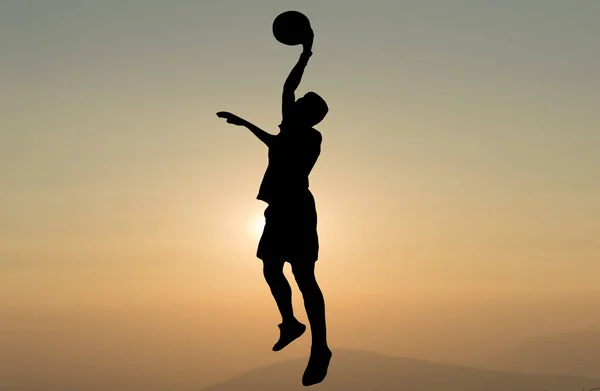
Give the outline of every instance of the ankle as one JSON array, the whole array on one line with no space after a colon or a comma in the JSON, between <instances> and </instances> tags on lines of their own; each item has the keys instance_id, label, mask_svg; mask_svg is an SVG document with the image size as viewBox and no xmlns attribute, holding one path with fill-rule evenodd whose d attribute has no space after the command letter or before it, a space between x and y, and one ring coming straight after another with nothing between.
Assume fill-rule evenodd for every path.
<instances>
[{"instance_id":1,"label":"ankle","mask_svg":"<svg viewBox=\"0 0 600 391\"><path fill-rule=\"evenodd\" d=\"M330 349L326 341L322 341L324 342L313 342L311 345L311 351L323 352L324 351L330 351Z\"/></svg>"},{"instance_id":2,"label":"ankle","mask_svg":"<svg viewBox=\"0 0 600 391\"><path fill-rule=\"evenodd\" d=\"M281 324L289 325L290 324L296 324L301 323L293 316L291 317L282 319L282 323Z\"/></svg>"}]
</instances>

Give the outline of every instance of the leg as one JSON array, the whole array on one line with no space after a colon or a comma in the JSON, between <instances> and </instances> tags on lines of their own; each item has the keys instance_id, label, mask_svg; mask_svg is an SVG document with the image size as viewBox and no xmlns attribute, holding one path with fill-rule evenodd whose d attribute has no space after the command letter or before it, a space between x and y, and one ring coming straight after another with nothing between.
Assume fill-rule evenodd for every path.
<instances>
[{"instance_id":1,"label":"leg","mask_svg":"<svg viewBox=\"0 0 600 391\"><path fill-rule=\"evenodd\" d=\"M325 307L324 298L316 279L314 272L315 262L309 261L300 261L293 264L293 272L299 288L303 296L305 307L311 328L313 346L327 348Z\"/></svg>"},{"instance_id":2,"label":"leg","mask_svg":"<svg viewBox=\"0 0 600 391\"><path fill-rule=\"evenodd\" d=\"M263 260L263 273L268 285L275 300L282 318L282 322L279 326L280 330L280 338L273 347L273 351L279 351L301 336L306 331L306 326L298 321L293 314L292 297L292 293L291 288L283 272L283 268L284 262L276 260Z\"/></svg>"},{"instance_id":3,"label":"leg","mask_svg":"<svg viewBox=\"0 0 600 391\"><path fill-rule=\"evenodd\" d=\"M312 344L310 358L302 379L302 385L309 386L322 382L326 377L332 353L327 344L326 335L326 326L324 298L316 280L314 273L315 262L302 260L293 264L293 270L295 278L302 293L306 310L311 328L312 340Z\"/></svg>"},{"instance_id":4,"label":"leg","mask_svg":"<svg viewBox=\"0 0 600 391\"><path fill-rule=\"evenodd\" d=\"M292 293L291 288L283 272L284 261L274 260L265 260L263 263L263 274L274 298L282 318L282 323L297 321L293 313L292 298Z\"/></svg>"}]
</instances>

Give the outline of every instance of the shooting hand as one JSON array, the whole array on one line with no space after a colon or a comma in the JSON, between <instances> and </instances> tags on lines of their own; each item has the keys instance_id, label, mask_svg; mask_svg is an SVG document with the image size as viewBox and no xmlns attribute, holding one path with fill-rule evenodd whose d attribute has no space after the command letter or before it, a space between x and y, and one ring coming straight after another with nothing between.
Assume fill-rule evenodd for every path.
<instances>
[{"instance_id":1,"label":"shooting hand","mask_svg":"<svg viewBox=\"0 0 600 391\"><path fill-rule=\"evenodd\" d=\"M310 52L312 49L314 38L314 33L312 29L312 27L309 32L306 40L303 44L303 48L305 52Z\"/></svg>"}]
</instances>

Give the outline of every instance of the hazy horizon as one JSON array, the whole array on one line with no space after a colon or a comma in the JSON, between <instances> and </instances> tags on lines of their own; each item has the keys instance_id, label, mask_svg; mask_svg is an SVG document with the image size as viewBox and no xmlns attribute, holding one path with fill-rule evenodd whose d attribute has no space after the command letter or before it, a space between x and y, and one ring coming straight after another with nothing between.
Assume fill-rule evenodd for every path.
<instances>
[{"instance_id":1,"label":"hazy horizon","mask_svg":"<svg viewBox=\"0 0 600 391\"><path fill-rule=\"evenodd\" d=\"M314 50L299 92L316 91L327 100L331 112L318 127L323 136L322 154L311 175L310 186L317 203L321 249L316 273L326 299L331 345L475 366L536 336L600 329L600 239L600 101L599 2L545 0L491 2L457 1L276 1L272 0L203 2L34 0L0 3L0 272L0 380L29 391L53 384L86 391L121 383L155 391L196 389L260 365L306 354L306 339L276 355L269 350L277 336L278 314L255 255L265 204L254 199L267 162L267 149L246 130L225 124L214 113L229 110L274 133L278 130L282 84L301 50L279 44L271 35L271 23L277 14L293 8L309 16L315 33ZM299 293L293 285L298 318L306 320Z\"/></svg>"}]
</instances>

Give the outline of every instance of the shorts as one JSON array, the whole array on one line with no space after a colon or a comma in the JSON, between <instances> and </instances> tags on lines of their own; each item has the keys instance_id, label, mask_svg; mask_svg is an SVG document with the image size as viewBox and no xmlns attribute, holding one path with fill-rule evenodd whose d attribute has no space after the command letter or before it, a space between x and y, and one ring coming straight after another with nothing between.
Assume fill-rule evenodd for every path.
<instances>
[{"instance_id":1,"label":"shorts","mask_svg":"<svg viewBox=\"0 0 600 391\"><path fill-rule=\"evenodd\" d=\"M296 261L309 262L316 262L318 258L319 244L317 230L317 217L315 201L313 195L308 191L302 195L269 204L265 211L265 226L258 246L257 255L258 259L285 261L292 263Z\"/></svg>"}]
</instances>

